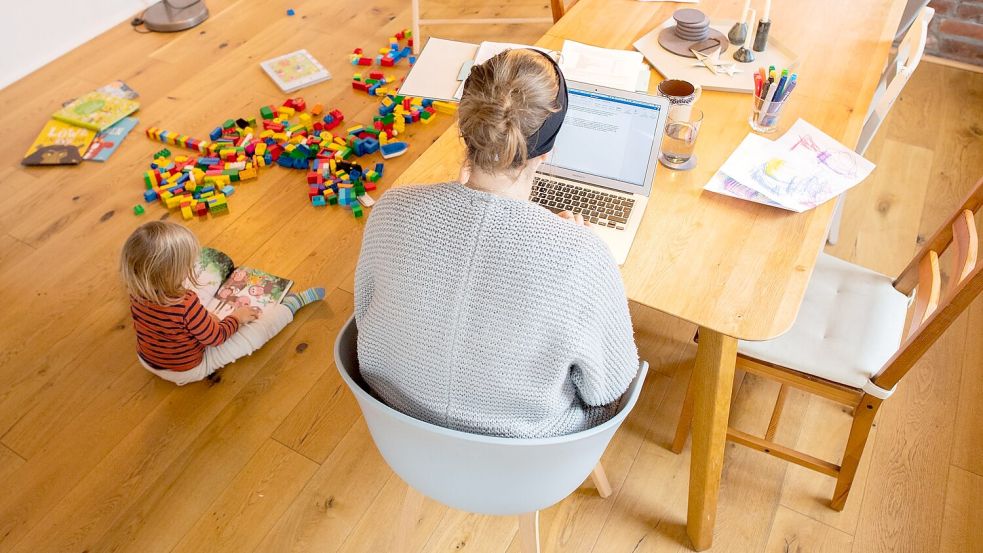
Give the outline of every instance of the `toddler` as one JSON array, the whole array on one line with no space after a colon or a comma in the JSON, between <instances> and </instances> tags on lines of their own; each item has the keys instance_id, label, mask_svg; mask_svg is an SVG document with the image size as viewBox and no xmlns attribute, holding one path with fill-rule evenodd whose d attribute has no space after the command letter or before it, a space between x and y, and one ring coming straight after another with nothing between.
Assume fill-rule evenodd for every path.
<instances>
[{"instance_id":1,"label":"toddler","mask_svg":"<svg viewBox=\"0 0 983 553\"><path fill-rule=\"evenodd\" d=\"M175 223L156 221L141 225L126 241L121 256L120 271L129 294L134 327L137 337L137 350L140 363L154 374L179 386L211 377L218 369L257 350L290 323L298 309L325 297L324 288L312 288L296 294L288 294L280 304L271 304L262 311L251 306L237 306L230 315L220 321L202 305L212 300L218 286L202 287L196 267L201 248L194 234L183 226Z\"/></svg>"}]
</instances>

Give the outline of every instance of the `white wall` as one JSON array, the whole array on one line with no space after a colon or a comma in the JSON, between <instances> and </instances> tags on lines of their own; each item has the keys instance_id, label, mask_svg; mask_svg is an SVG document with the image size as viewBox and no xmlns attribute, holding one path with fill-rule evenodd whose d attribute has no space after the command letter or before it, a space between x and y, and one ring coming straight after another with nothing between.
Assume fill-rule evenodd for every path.
<instances>
[{"instance_id":1,"label":"white wall","mask_svg":"<svg viewBox=\"0 0 983 553\"><path fill-rule=\"evenodd\" d=\"M0 9L4 14L4 23L0 32L0 89L8 85L121 22L129 20L156 0L0 0Z\"/></svg>"}]
</instances>

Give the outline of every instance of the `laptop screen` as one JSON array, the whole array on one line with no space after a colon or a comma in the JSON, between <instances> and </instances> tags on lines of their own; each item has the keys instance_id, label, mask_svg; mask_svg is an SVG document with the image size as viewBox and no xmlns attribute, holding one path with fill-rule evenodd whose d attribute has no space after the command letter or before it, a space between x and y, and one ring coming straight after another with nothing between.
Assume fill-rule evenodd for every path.
<instances>
[{"instance_id":1,"label":"laptop screen","mask_svg":"<svg viewBox=\"0 0 983 553\"><path fill-rule=\"evenodd\" d=\"M656 136L659 120L662 115L660 105L589 91L570 89L567 114L547 163L554 166L604 178L612 179L644 188L648 165L654 158L651 154L654 141L662 138Z\"/></svg>"}]
</instances>

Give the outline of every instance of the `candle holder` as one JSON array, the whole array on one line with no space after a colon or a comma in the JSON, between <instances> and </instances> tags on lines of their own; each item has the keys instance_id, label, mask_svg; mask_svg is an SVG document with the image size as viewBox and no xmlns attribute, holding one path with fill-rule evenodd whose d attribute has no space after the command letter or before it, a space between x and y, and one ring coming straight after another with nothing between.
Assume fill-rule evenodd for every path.
<instances>
[{"instance_id":1,"label":"candle holder","mask_svg":"<svg viewBox=\"0 0 983 553\"><path fill-rule=\"evenodd\" d=\"M741 20L739 20L733 25L728 34L728 39L731 44L736 45L742 45L744 42L748 32L747 13L750 8L750 0L745 0L744 6L741 12Z\"/></svg>"},{"instance_id":2,"label":"candle holder","mask_svg":"<svg viewBox=\"0 0 983 553\"><path fill-rule=\"evenodd\" d=\"M733 54L733 58L737 61L743 63L749 63L754 61L755 57L750 48L750 37L749 33L745 33L745 37L742 46ZM754 9L748 8L746 15L745 20L749 22L753 22L756 13ZM744 23L747 27L747 23L741 22Z\"/></svg>"},{"instance_id":3,"label":"candle holder","mask_svg":"<svg viewBox=\"0 0 983 553\"><path fill-rule=\"evenodd\" d=\"M766 50L771 23L770 20L763 19L758 22L758 25L754 40L753 50L759 52L763 52Z\"/></svg>"}]
</instances>

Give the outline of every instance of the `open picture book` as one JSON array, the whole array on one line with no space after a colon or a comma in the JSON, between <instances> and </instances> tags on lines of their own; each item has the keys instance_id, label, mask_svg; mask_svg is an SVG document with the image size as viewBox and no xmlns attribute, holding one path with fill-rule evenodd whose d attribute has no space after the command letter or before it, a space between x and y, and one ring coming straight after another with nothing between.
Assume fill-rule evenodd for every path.
<instances>
[{"instance_id":1,"label":"open picture book","mask_svg":"<svg viewBox=\"0 0 983 553\"><path fill-rule=\"evenodd\" d=\"M250 306L265 310L268 306L280 303L293 285L293 281L256 269L244 266L236 267L230 257L223 252L210 248L203 248L198 261L197 272L200 289L214 291L213 296L199 298L207 310L222 320L240 306Z\"/></svg>"}]
</instances>

